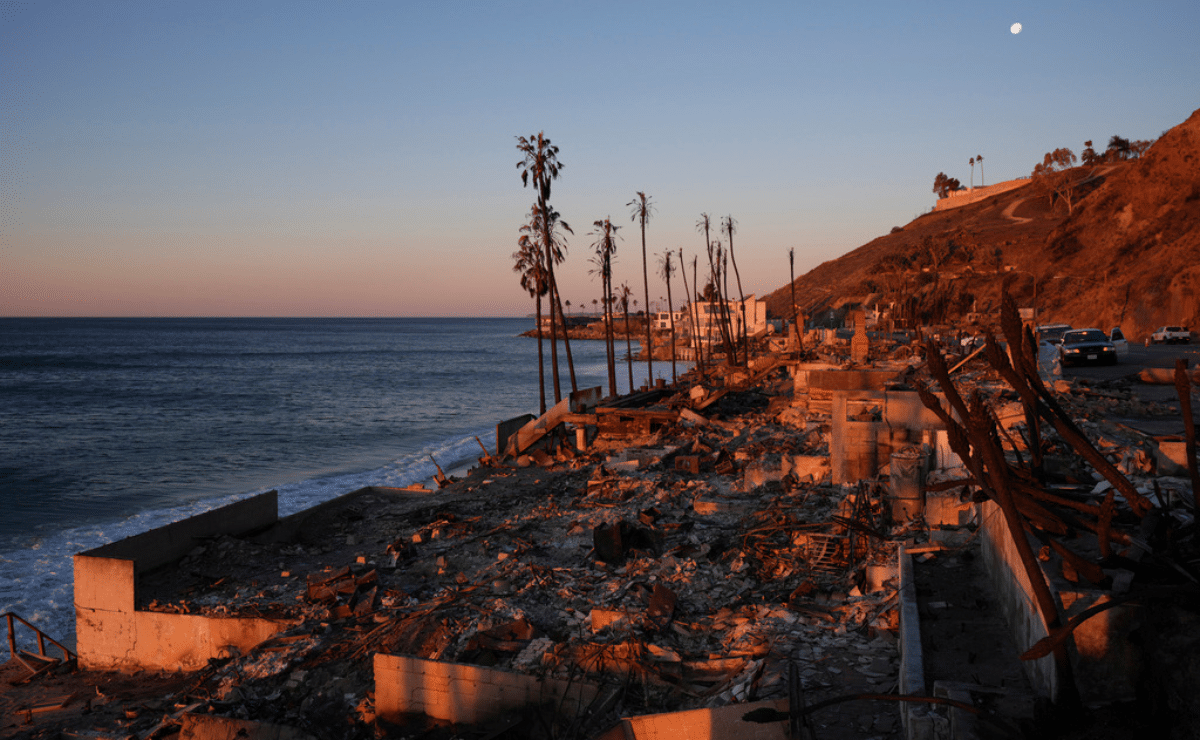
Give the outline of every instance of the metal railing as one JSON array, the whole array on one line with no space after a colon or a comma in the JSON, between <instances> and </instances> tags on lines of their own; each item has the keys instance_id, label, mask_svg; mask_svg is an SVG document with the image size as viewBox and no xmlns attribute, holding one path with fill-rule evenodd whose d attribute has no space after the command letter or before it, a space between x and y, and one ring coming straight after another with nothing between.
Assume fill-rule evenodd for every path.
<instances>
[{"instance_id":1,"label":"metal railing","mask_svg":"<svg viewBox=\"0 0 1200 740\"><path fill-rule=\"evenodd\" d=\"M12 612L8 612L3 615L6 622L10 658L20 662L31 674L20 682L28 681L61 665L77 661L77 655L68 648L52 638L23 618ZM38 651L36 655L26 650L18 649L17 644L16 625L17 621L32 631L36 636ZM64 656L60 659L47 654L46 646L47 642L61 651ZM32 665L30 660L39 661L41 665Z\"/></svg>"}]
</instances>

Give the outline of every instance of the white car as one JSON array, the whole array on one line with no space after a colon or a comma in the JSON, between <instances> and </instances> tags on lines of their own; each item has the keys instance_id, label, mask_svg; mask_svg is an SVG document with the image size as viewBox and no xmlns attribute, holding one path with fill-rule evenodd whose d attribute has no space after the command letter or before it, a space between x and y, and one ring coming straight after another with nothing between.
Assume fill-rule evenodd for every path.
<instances>
[{"instance_id":1,"label":"white car","mask_svg":"<svg viewBox=\"0 0 1200 740\"><path fill-rule=\"evenodd\" d=\"M1120 327L1113 327L1110 332L1109 338L1116 351L1118 359L1122 359L1126 358L1129 352L1128 342L1124 336Z\"/></svg>"},{"instance_id":2,"label":"white car","mask_svg":"<svg viewBox=\"0 0 1200 740\"><path fill-rule=\"evenodd\" d=\"M1162 326L1151 335L1151 342L1155 344L1163 344L1182 343L1186 344L1190 342L1190 332L1184 328L1179 326Z\"/></svg>"}]
</instances>

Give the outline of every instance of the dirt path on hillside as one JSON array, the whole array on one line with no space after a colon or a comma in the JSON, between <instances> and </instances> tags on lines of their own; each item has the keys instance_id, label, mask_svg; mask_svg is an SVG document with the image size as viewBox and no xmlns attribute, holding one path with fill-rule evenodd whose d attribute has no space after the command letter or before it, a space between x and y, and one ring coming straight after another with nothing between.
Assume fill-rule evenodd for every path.
<instances>
[{"instance_id":1,"label":"dirt path on hillside","mask_svg":"<svg viewBox=\"0 0 1200 740\"><path fill-rule=\"evenodd\" d=\"M1014 216L1015 209L1025 202L1028 198L1021 198L1016 200L1007 207L1001 216L1019 224L1026 223L1033 219L1023 217Z\"/></svg>"}]
</instances>

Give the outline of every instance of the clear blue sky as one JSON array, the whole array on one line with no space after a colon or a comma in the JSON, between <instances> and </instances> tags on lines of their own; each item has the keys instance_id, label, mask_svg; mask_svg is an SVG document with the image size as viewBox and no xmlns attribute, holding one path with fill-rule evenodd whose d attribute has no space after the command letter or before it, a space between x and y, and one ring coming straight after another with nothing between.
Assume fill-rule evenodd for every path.
<instances>
[{"instance_id":1,"label":"clear blue sky","mask_svg":"<svg viewBox=\"0 0 1200 740\"><path fill-rule=\"evenodd\" d=\"M1153 139L1200 107L1200 3L1190 0L1139 5L1113 2L718 3L698 2L173 2L33 0L0 4L0 315L522 315L533 309L511 269L518 230L534 198L519 180L514 137L544 131L560 148L564 168L551 200L576 231L560 278L564 298L591 306L600 285L588 275L592 221L609 216L623 225L615 279L641 290L640 243L626 204L641 189L658 205L647 236L651 253L683 247L689 258L704 246L694 226L701 212L738 220L735 247L746 291L762 294L787 283L787 250L795 247L798 274L845 253L930 209L937 172L970 181L969 158L981 153L987 183L1025 176L1048 150L1121 136ZM652 300L666 294L660 280L652 282Z\"/></svg>"}]
</instances>

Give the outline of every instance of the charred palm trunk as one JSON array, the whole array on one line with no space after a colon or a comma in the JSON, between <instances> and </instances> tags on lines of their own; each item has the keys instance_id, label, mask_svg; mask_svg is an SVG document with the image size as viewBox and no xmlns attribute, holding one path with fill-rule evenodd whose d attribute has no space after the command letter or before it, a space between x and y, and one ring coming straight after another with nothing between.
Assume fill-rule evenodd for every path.
<instances>
[{"instance_id":1,"label":"charred palm trunk","mask_svg":"<svg viewBox=\"0 0 1200 740\"><path fill-rule=\"evenodd\" d=\"M537 329L538 351L538 371L540 408L540 415L544 415L547 410L544 365L543 337L542 322L542 294L539 292L536 299L536 313ZM498 450L498 453L503 451Z\"/></svg>"},{"instance_id":2,"label":"charred palm trunk","mask_svg":"<svg viewBox=\"0 0 1200 740\"><path fill-rule=\"evenodd\" d=\"M616 382L615 337L611 275L607 275L605 281L606 325L606 345L607 364L610 396L615 398L618 394ZM606 272L611 270L610 262Z\"/></svg>"},{"instance_id":3,"label":"charred palm trunk","mask_svg":"<svg viewBox=\"0 0 1200 740\"><path fill-rule=\"evenodd\" d=\"M572 354L569 339L569 332L568 325L563 308L561 297L556 288L555 293L555 304L562 329L564 345L567 360L571 391L573 393L577 392L578 388Z\"/></svg>"},{"instance_id":4,"label":"charred palm trunk","mask_svg":"<svg viewBox=\"0 0 1200 740\"><path fill-rule=\"evenodd\" d=\"M676 352L676 344L675 323L673 310L670 277L669 261L668 264L666 281L668 304L668 310L670 318L671 364L672 362L672 383L677 383Z\"/></svg>"},{"instance_id":5,"label":"charred palm trunk","mask_svg":"<svg viewBox=\"0 0 1200 740\"><path fill-rule=\"evenodd\" d=\"M729 244L729 256L733 266L736 280L739 291L740 309L742 324L742 338L744 363L748 368L749 362L748 326L747 322L744 291L740 279L740 273L737 266L734 250L733 238L734 232L732 216L727 217Z\"/></svg>"},{"instance_id":6,"label":"charred palm trunk","mask_svg":"<svg viewBox=\"0 0 1200 740\"><path fill-rule=\"evenodd\" d=\"M719 256L716 255L714 245L710 241L707 253L710 266L710 277L716 298L717 314L717 323L722 342L725 348L727 364L735 361L728 329L728 321L727 304L721 290L721 278L719 264ZM706 224L706 238L708 233Z\"/></svg>"},{"instance_id":7,"label":"charred palm trunk","mask_svg":"<svg viewBox=\"0 0 1200 740\"><path fill-rule=\"evenodd\" d=\"M633 358L631 346L631 336L628 296L624 296L622 301L623 305L624 319L624 326L627 345L627 361L629 381L629 392L632 393L634 389L633 366Z\"/></svg>"},{"instance_id":8,"label":"charred palm trunk","mask_svg":"<svg viewBox=\"0 0 1200 740\"><path fill-rule=\"evenodd\" d=\"M643 264L645 332L646 336L647 375L649 387L654 385L653 370L653 350L652 327L648 283L648 266L646 248L645 225L645 217L641 221L642 250Z\"/></svg>"}]
</instances>

